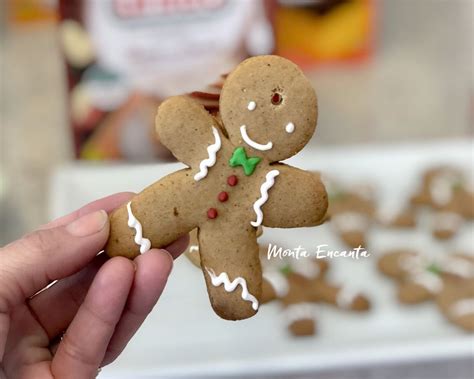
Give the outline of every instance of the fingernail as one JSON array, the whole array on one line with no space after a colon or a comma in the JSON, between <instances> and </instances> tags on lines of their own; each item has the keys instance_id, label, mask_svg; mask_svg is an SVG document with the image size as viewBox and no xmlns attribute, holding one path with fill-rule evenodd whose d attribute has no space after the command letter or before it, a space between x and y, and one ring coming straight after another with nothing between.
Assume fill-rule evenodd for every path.
<instances>
[{"instance_id":1,"label":"fingernail","mask_svg":"<svg viewBox=\"0 0 474 379\"><path fill-rule=\"evenodd\" d=\"M93 212L85 215L74 221L66 226L66 230L72 235L78 237L83 237L91 235L97 233L102 230L105 226L108 220L108 214L103 210Z\"/></svg>"}]
</instances>

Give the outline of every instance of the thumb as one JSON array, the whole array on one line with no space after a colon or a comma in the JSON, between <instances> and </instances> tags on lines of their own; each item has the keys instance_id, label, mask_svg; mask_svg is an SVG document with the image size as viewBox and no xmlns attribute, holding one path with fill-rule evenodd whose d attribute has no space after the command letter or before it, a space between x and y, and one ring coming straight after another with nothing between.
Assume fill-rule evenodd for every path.
<instances>
[{"instance_id":1,"label":"thumb","mask_svg":"<svg viewBox=\"0 0 474 379\"><path fill-rule=\"evenodd\" d=\"M105 244L108 237L109 229L108 217L106 212L102 210L87 214L66 225L48 229L38 230L0 249L0 300L4 300L11 306L33 295L53 281L76 273L95 257Z\"/></svg>"}]
</instances>

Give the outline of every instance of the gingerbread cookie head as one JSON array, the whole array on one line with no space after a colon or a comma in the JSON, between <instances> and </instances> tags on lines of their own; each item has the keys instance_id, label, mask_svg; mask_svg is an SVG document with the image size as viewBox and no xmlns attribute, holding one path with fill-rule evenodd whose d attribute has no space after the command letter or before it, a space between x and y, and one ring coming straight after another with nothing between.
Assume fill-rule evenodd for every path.
<instances>
[{"instance_id":1,"label":"gingerbread cookie head","mask_svg":"<svg viewBox=\"0 0 474 379\"><path fill-rule=\"evenodd\" d=\"M220 109L222 120L230 140L236 145L244 145L251 155L263 157L272 162L286 159L294 155L305 146L313 134L316 126L318 113L316 94L309 81L295 64L283 58L275 56L261 56L246 60L242 63L229 75L224 84L220 99Z\"/></svg>"}]
</instances>

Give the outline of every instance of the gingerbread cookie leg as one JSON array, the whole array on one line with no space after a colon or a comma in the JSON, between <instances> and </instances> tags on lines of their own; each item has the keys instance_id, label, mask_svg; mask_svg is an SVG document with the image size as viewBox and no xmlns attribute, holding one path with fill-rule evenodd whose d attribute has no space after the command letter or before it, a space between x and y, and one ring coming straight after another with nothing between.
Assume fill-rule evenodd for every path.
<instances>
[{"instance_id":1,"label":"gingerbread cookie leg","mask_svg":"<svg viewBox=\"0 0 474 379\"><path fill-rule=\"evenodd\" d=\"M318 305L313 302L314 300L309 298L306 290L308 285L308 279L300 274L290 273L287 277L289 288L288 293L282 298L283 310L283 317L287 325L289 331L296 336L305 336L314 335L316 332L316 318L318 307Z\"/></svg>"},{"instance_id":2,"label":"gingerbread cookie leg","mask_svg":"<svg viewBox=\"0 0 474 379\"><path fill-rule=\"evenodd\" d=\"M436 301L443 314L448 320L469 332L474 332L474 279L470 278L466 280L450 280L446 282L444 287L437 297Z\"/></svg>"},{"instance_id":3,"label":"gingerbread cookie leg","mask_svg":"<svg viewBox=\"0 0 474 379\"><path fill-rule=\"evenodd\" d=\"M194 190L188 179L191 174L190 170L182 170L169 175L158 182L152 185L136 196L128 203L117 210L110 216L110 235L105 250L109 256L125 256L131 258L147 251L152 247L156 248L165 246L195 228L198 222L197 217L189 198ZM180 190L176 191L177 186Z\"/></svg>"},{"instance_id":4,"label":"gingerbread cookie leg","mask_svg":"<svg viewBox=\"0 0 474 379\"><path fill-rule=\"evenodd\" d=\"M317 304L305 302L297 302L286 304L283 313L283 317L291 334L295 336L310 336L315 334L317 330L316 316L318 312L318 308Z\"/></svg>"},{"instance_id":5,"label":"gingerbread cookie leg","mask_svg":"<svg viewBox=\"0 0 474 379\"><path fill-rule=\"evenodd\" d=\"M365 311L370 308L370 304L367 298L361 294L349 287L341 287L332 285L321 279L319 279L312 282L312 289L314 293L315 300L322 301L336 306L343 309L358 311Z\"/></svg>"},{"instance_id":6,"label":"gingerbread cookie leg","mask_svg":"<svg viewBox=\"0 0 474 379\"><path fill-rule=\"evenodd\" d=\"M443 283L438 275L428 272L421 272L408 277L406 280L402 281L399 287L397 296L400 302L406 304L418 304L431 299L442 289Z\"/></svg>"},{"instance_id":7,"label":"gingerbread cookie leg","mask_svg":"<svg viewBox=\"0 0 474 379\"><path fill-rule=\"evenodd\" d=\"M204 274L211 304L217 314L224 319L233 320L243 319L253 316L259 308L262 288L262 275L258 252L259 248L256 239L256 229L249 224L236 227L228 222L216 220L201 225L198 235L202 270Z\"/></svg>"}]
</instances>

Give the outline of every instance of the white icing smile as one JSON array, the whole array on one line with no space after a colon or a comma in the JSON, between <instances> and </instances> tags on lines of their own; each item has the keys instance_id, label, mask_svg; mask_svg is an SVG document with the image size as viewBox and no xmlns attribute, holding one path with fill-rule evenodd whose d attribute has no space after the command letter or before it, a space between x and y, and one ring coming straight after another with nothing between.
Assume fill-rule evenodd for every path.
<instances>
[{"instance_id":1,"label":"white icing smile","mask_svg":"<svg viewBox=\"0 0 474 379\"><path fill-rule=\"evenodd\" d=\"M248 135L246 129L246 125L242 125L240 128L241 135L243 139L247 144L255 149L262 151L270 150L273 146L273 144L271 141L265 144L260 144L252 140Z\"/></svg>"}]
</instances>

